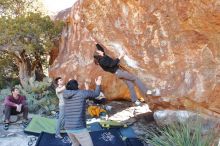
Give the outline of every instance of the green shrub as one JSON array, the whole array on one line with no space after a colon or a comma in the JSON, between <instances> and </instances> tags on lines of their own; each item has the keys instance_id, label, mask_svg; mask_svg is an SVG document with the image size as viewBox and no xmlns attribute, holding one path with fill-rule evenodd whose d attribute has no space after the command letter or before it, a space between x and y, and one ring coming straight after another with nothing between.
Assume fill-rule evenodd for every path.
<instances>
[{"instance_id":1,"label":"green shrub","mask_svg":"<svg viewBox=\"0 0 220 146\"><path fill-rule=\"evenodd\" d=\"M15 86L15 85L19 84L19 79L17 78L6 78L2 76L1 75L0 73L1 78L0 76L0 89L2 89Z\"/></svg>"},{"instance_id":2,"label":"green shrub","mask_svg":"<svg viewBox=\"0 0 220 146\"><path fill-rule=\"evenodd\" d=\"M213 142L215 138L216 134L214 131L206 131L206 133L202 130L202 126L201 122L187 122L189 123L185 123L179 124L181 123L169 125L158 129L153 131L149 130L145 137L144 141L153 146L212 146Z\"/></svg>"}]
</instances>

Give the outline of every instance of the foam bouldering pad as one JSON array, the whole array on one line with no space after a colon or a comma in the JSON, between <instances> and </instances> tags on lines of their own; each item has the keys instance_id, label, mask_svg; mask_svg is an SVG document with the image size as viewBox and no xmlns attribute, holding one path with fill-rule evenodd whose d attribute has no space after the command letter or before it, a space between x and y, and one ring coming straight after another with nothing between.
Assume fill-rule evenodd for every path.
<instances>
[{"instance_id":1,"label":"foam bouldering pad","mask_svg":"<svg viewBox=\"0 0 220 146\"><path fill-rule=\"evenodd\" d=\"M90 133L94 146L126 146L125 142L122 140L117 130L112 129L110 130L105 130L90 132ZM43 132L42 132L39 137L37 141L36 146L71 146L71 141L67 135L68 134L61 135L65 137L62 139L56 139L54 134Z\"/></svg>"}]
</instances>

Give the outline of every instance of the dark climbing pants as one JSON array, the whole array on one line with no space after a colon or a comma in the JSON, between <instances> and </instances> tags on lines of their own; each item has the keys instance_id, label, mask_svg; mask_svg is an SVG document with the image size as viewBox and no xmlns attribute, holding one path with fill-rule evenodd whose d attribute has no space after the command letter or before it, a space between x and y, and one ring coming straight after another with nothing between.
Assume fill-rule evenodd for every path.
<instances>
[{"instance_id":1,"label":"dark climbing pants","mask_svg":"<svg viewBox=\"0 0 220 146\"><path fill-rule=\"evenodd\" d=\"M5 120L9 120L10 122L10 116L12 115L16 115L22 113L23 113L23 117L26 121L28 118L28 106L24 105L26 106L22 106L21 111L19 112L16 111L16 107L13 107L5 105L4 113L5 115Z\"/></svg>"}]
</instances>

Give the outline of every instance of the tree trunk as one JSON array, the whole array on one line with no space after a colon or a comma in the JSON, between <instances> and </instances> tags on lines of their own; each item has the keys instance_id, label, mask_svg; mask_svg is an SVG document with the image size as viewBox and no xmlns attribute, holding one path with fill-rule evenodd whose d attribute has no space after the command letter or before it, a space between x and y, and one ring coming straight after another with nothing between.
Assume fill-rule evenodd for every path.
<instances>
[{"instance_id":1,"label":"tree trunk","mask_svg":"<svg viewBox=\"0 0 220 146\"><path fill-rule=\"evenodd\" d=\"M39 60L33 61L35 62L31 61L34 63L31 63L30 59L26 56L24 52L20 54L18 55L20 56L16 56L17 61L17 65L19 69L19 76L20 82L23 88L24 87L26 89L29 87L27 86L31 86L30 81L29 83L31 77L32 79L33 77L34 82L35 80L40 81L42 81L45 76L43 72L42 66Z\"/></svg>"},{"instance_id":2,"label":"tree trunk","mask_svg":"<svg viewBox=\"0 0 220 146\"><path fill-rule=\"evenodd\" d=\"M32 71L34 71L36 79L35 77L35 79L38 81L42 81L45 76L44 72L43 71L43 67L40 60L39 61L39 57L36 56L35 58L36 60L35 61L32 65Z\"/></svg>"},{"instance_id":3,"label":"tree trunk","mask_svg":"<svg viewBox=\"0 0 220 146\"><path fill-rule=\"evenodd\" d=\"M19 70L19 76L20 82L23 87L27 89L27 88L29 84L29 80L31 77L31 73L30 69L32 68L29 68L26 62L21 62L18 64Z\"/></svg>"}]
</instances>

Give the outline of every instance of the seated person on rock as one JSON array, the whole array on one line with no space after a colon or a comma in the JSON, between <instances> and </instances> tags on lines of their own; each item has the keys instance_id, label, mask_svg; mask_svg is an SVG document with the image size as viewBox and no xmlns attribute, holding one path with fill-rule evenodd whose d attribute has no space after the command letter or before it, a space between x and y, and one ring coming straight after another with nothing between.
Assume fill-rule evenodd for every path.
<instances>
[{"instance_id":1,"label":"seated person on rock","mask_svg":"<svg viewBox=\"0 0 220 146\"><path fill-rule=\"evenodd\" d=\"M12 88L11 91L12 94L7 96L8 97L5 97L4 103L5 107L4 112L5 117L4 122L5 124L4 129L7 130L8 130L10 121L10 116L12 115L16 115L22 113L23 113L23 123L26 127L28 120L28 105L26 101L26 97L25 96L21 96L18 88Z\"/></svg>"}]
</instances>

